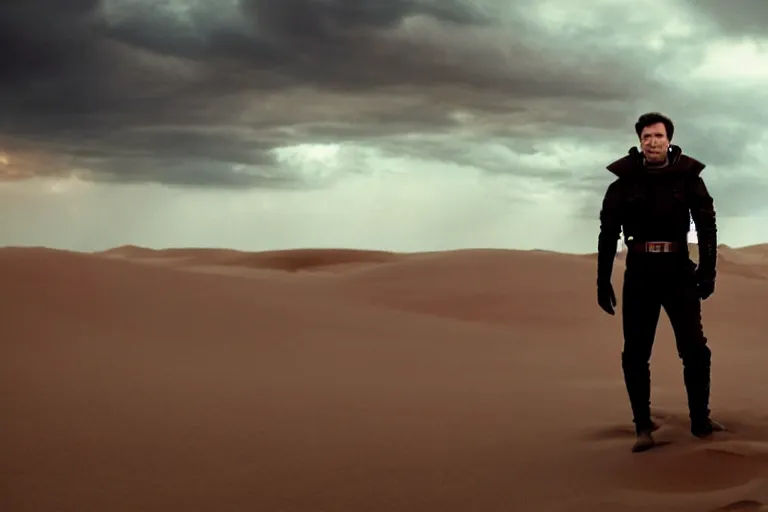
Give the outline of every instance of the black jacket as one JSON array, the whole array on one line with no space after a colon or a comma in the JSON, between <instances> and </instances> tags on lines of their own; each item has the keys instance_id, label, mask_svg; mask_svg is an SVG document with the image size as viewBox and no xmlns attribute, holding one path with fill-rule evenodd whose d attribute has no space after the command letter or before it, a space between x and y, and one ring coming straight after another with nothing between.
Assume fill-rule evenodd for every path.
<instances>
[{"instance_id":1,"label":"black jacket","mask_svg":"<svg viewBox=\"0 0 768 512\"><path fill-rule=\"evenodd\" d=\"M607 187L600 213L600 232L598 240L598 280L609 280L617 248L617 242L622 231L627 244L649 241L673 241L686 244L691 220L695 223L699 248L699 275L712 280L715 276L717 239L716 216L713 199L700 175L706 165L684 154L679 146L671 145L669 151L669 165L660 169L648 168L643 165L643 157L636 147L631 148L626 156L611 163L606 168L618 178Z\"/></svg>"}]
</instances>

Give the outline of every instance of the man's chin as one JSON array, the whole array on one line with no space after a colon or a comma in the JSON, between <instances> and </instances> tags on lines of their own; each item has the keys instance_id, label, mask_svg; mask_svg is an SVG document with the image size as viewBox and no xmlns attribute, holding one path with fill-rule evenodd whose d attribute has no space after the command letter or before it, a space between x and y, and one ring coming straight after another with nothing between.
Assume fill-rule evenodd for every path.
<instances>
[{"instance_id":1,"label":"man's chin","mask_svg":"<svg viewBox=\"0 0 768 512\"><path fill-rule=\"evenodd\" d=\"M666 156L660 153L647 153L643 156L650 162L663 162Z\"/></svg>"}]
</instances>

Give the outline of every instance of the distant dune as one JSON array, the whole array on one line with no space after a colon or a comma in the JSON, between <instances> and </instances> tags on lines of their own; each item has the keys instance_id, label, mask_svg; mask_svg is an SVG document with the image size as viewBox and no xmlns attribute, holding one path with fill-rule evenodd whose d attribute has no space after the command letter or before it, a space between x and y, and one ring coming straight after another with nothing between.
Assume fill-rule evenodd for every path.
<instances>
[{"instance_id":1,"label":"distant dune","mask_svg":"<svg viewBox=\"0 0 768 512\"><path fill-rule=\"evenodd\" d=\"M768 245L735 249L721 246L717 293L704 304L704 326L714 354L713 411L733 432L703 442L689 436L681 369L667 319L661 319L653 361L653 398L663 446L644 454L631 454L632 424L620 367L621 319L603 314L595 303L595 257L542 251L474 250L407 254L353 250L311 249L254 253L214 249L152 250L129 245L98 253L77 253L38 248L0 248L0 306L3 312L0 371L4 401L0 426L3 476L0 511L32 511L373 511L687 512L763 510L768 501L768 419L764 368L768 367ZM614 284L620 292L622 261L617 258Z\"/></svg>"},{"instance_id":2,"label":"distant dune","mask_svg":"<svg viewBox=\"0 0 768 512\"><path fill-rule=\"evenodd\" d=\"M197 266L230 266L247 268L289 271L293 272L354 264L365 264L397 261L401 257L392 252L374 251L330 249L290 250L262 252L249 252L215 249L176 249L156 250L132 246L124 246L98 253L105 256L150 262L154 261L171 262L178 265Z\"/></svg>"}]
</instances>

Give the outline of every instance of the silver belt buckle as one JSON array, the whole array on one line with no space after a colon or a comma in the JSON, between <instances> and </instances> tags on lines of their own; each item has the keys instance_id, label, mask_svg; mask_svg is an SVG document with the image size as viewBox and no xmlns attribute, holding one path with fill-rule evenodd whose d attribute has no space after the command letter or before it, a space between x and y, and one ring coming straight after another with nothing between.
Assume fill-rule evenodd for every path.
<instances>
[{"instance_id":1,"label":"silver belt buckle","mask_svg":"<svg viewBox=\"0 0 768 512\"><path fill-rule=\"evenodd\" d=\"M646 242L646 252L651 253L666 253L671 251L671 242Z\"/></svg>"}]
</instances>

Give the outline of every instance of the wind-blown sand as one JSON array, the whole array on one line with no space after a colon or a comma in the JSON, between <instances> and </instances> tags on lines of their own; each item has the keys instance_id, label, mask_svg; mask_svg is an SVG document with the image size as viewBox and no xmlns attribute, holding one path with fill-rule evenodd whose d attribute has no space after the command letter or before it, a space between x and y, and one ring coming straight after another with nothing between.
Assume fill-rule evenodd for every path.
<instances>
[{"instance_id":1,"label":"wind-blown sand","mask_svg":"<svg viewBox=\"0 0 768 512\"><path fill-rule=\"evenodd\" d=\"M768 503L768 385L763 371L768 365L768 246L742 249L722 248L717 294L704 303L704 324L714 355L712 406L716 417L733 431L705 442L689 435L681 369L666 316L662 317L652 364L654 409L663 425L656 438L666 445L640 455L629 452L634 435L620 367L621 326L619 317L604 315L595 303L595 257L548 253L482 250L403 255L380 252L310 250L263 253L191 249L163 251L126 247L94 255L35 248L0 248L0 348L0 381L2 389L0 510L61 512L238 511L281 512L531 511L756 511ZM614 284L620 292L623 263L617 259Z\"/></svg>"}]
</instances>

